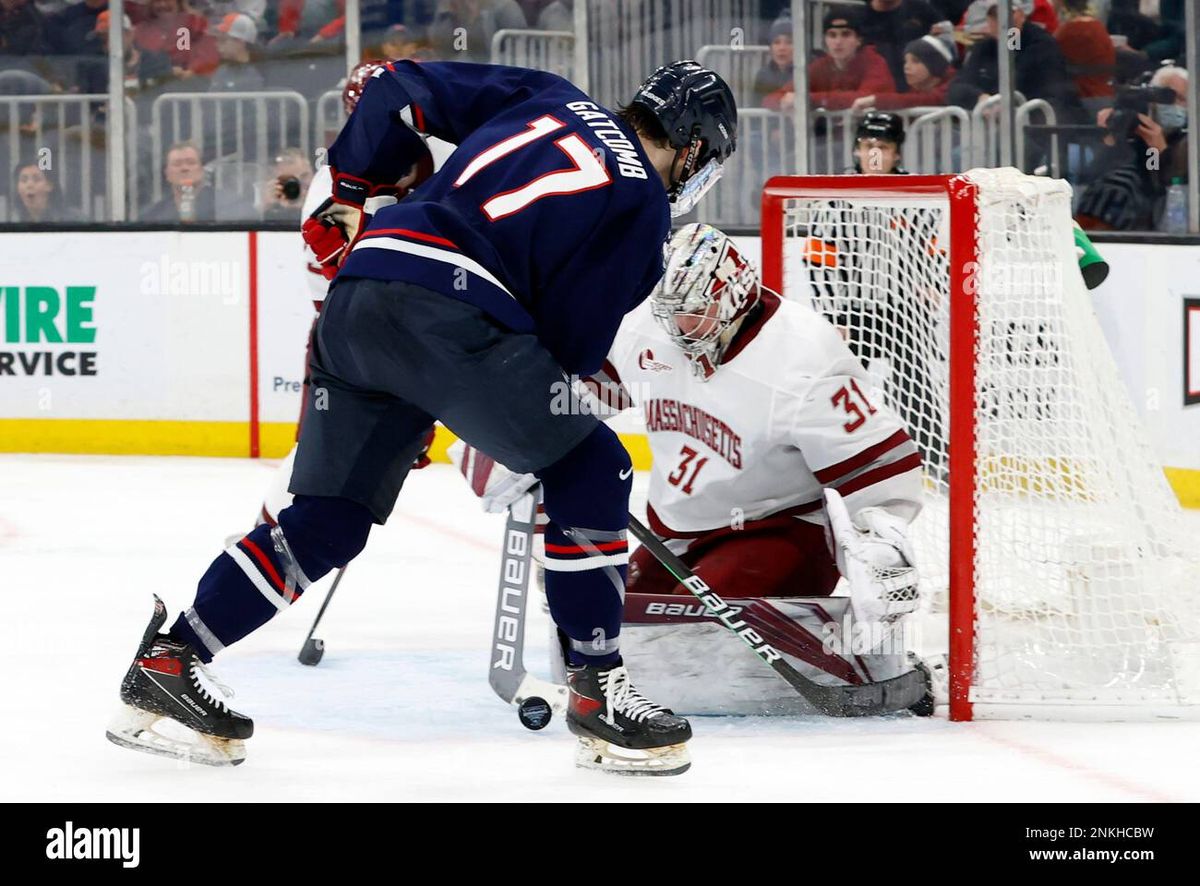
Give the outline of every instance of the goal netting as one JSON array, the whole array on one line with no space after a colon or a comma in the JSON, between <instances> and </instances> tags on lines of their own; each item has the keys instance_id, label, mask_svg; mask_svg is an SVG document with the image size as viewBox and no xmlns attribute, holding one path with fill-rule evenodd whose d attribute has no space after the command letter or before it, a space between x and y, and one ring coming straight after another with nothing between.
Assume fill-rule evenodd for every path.
<instances>
[{"instance_id":1,"label":"goal netting","mask_svg":"<svg viewBox=\"0 0 1200 886\"><path fill-rule=\"evenodd\" d=\"M1186 536L1178 503L1150 449L1103 337L1077 266L1067 183L1004 169L984 169L957 176L845 176L776 178L767 183L763 204L763 283L794 299L808 299L835 324L870 371L877 392L901 417L923 454L928 501L915 529L925 597L924 644L949 649L951 717L989 716L1193 716L1200 713L1200 544Z\"/></svg>"}]
</instances>

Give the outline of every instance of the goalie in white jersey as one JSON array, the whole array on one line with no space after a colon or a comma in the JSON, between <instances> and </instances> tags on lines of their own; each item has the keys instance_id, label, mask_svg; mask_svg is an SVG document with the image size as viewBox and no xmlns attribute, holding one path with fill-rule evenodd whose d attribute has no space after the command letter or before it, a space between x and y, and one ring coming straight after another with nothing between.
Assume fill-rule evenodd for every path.
<instances>
[{"instance_id":1,"label":"goalie in white jersey","mask_svg":"<svg viewBox=\"0 0 1200 886\"><path fill-rule=\"evenodd\" d=\"M905 560L905 529L921 508L921 457L899 420L873 393L867 371L828 321L807 305L785 301L759 284L757 273L730 238L710 226L693 224L680 229L669 243L667 273L647 303L627 318L610 353L609 369L642 410L654 460L647 512L649 527L724 597L821 596L832 593L841 574L825 539L825 490L835 490L861 537L886 548L879 565L893 568ZM640 548L632 557L627 593L686 593L648 552Z\"/></svg>"}]
</instances>

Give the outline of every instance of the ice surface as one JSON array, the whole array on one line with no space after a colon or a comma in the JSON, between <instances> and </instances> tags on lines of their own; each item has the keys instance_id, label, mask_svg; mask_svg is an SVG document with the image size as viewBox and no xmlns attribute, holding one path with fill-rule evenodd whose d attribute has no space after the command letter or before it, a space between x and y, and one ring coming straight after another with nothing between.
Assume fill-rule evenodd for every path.
<instances>
[{"instance_id":1,"label":"ice surface","mask_svg":"<svg viewBox=\"0 0 1200 886\"><path fill-rule=\"evenodd\" d=\"M295 656L330 580L320 582L290 611L216 659L215 672L238 691L233 705L257 721L246 764L231 770L190 766L117 748L104 740L104 728L116 705L118 684L151 612L151 591L161 594L173 615L191 602L196 581L229 534L248 527L274 462L225 459L1 455L0 460L0 668L6 711L0 737L0 800L84 801L515 800L638 801L1080 800L1085 801L1200 800L1199 723L1092 724L1024 722L950 723L943 718L842 721L775 718L695 718L691 772L673 779L621 779L573 768L574 741L559 718L541 733L528 733L486 684L501 518L483 514L455 471L440 465L413 474L390 523L376 529L365 553L351 566L318 633L328 647L318 668L300 666ZM530 667L544 673L544 630L530 628Z\"/></svg>"}]
</instances>

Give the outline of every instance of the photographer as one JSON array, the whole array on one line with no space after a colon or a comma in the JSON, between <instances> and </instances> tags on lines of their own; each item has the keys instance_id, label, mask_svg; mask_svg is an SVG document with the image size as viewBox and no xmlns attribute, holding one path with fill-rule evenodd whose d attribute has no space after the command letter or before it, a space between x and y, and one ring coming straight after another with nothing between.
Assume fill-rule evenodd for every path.
<instances>
[{"instance_id":1,"label":"photographer","mask_svg":"<svg viewBox=\"0 0 1200 886\"><path fill-rule=\"evenodd\" d=\"M1159 214L1167 188L1174 179L1188 180L1187 153L1187 107L1188 71L1177 66L1165 66L1155 71L1148 85L1137 85L1118 89L1114 107L1100 110L1096 123L1108 130L1103 140L1105 148L1097 162L1098 176L1084 193L1077 208L1077 219L1082 227L1089 229L1131 230L1150 229Z\"/></svg>"},{"instance_id":2,"label":"photographer","mask_svg":"<svg viewBox=\"0 0 1200 886\"><path fill-rule=\"evenodd\" d=\"M304 198L314 173L311 163L303 151L298 148L288 148L275 158L271 176L261 187L260 194L263 221L284 221L295 222L299 220Z\"/></svg>"}]
</instances>

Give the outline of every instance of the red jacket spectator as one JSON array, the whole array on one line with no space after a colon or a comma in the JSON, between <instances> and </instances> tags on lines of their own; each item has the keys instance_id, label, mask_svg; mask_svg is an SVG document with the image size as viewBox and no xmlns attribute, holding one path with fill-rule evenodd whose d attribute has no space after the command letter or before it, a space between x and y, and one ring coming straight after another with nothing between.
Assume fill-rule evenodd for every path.
<instances>
[{"instance_id":1,"label":"red jacket spectator","mask_svg":"<svg viewBox=\"0 0 1200 886\"><path fill-rule=\"evenodd\" d=\"M1087 13L1087 2L1067 2L1065 6L1070 17L1054 33L1081 98L1107 97L1115 94L1112 82L1116 66L1116 50L1105 24ZM1073 6L1082 9L1082 13L1070 15Z\"/></svg>"},{"instance_id":2,"label":"red jacket spectator","mask_svg":"<svg viewBox=\"0 0 1200 886\"><path fill-rule=\"evenodd\" d=\"M809 67L810 94L814 105L834 110L847 108L858 98L864 95L894 92L895 85L886 62L871 45L859 49L844 68L839 69L831 57L827 55L813 61ZM764 102L764 106L771 107L770 103Z\"/></svg>"},{"instance_id":3,"label":"red jacket spectator","mask_svg":"<svg viewBox=\"0 0 1200 886\"><path fill-rule=\"evenodd\" d=\"M811 62L809 68L809 90L813 105L834 110L847 108L858 98L866 94L895 91L895 83L885 59L871 46L864 46L861 34L861 15L852 7L835 7L827 12L822 23L826 55Z\"/></svg>"},{"instance_id":4,"label":"red jacket spectator","mask_svg":"<svg viewBox=\"0 0 1200 886\"><path fill-rule=\"evenodd\" d=\"M185 10L180 0L153 0L149 8L150 16L135 26L134 43L142 51L168 54L173 68L197 75L211 75L220 62L215 39L207 34L208 21L201 15Z\"/></svg>"}]
</instances>

